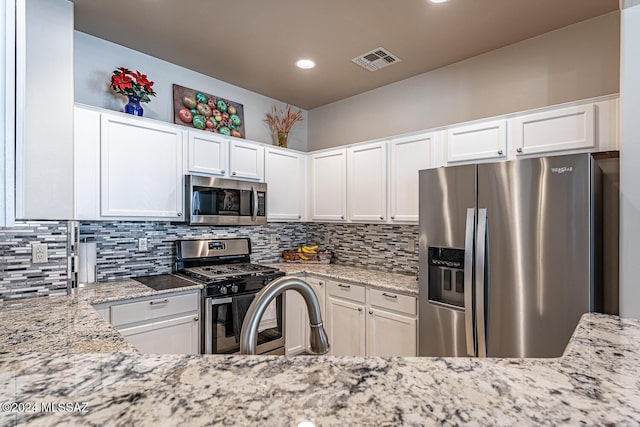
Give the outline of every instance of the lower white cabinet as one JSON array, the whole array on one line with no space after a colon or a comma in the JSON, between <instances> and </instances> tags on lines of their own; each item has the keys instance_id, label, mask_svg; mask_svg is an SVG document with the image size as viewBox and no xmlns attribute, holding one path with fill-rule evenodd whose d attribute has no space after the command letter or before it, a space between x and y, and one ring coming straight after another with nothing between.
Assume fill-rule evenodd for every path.
<instances>
[{"instance_id":1,"label":"lower white cabinet","mask_svg":"<svg viewBox=\"0 0 640 427\"><path fill-rule=\"evenodd\" d=\"M330 345L330 354L337 356L362 356L366 355L365 297L366 287L359 285L328 280L326 287L326 320L325 324Z\"/></svg>"},{"instance_id":2,"label":"lower white cabinet","mask_svg":"<svg viewBox=\"0 0 640 427\"><path fill-rule=\"evenodd\" d=\"M119 329L119 332L138 350L143 353L182 354L199 354L199 317L196 315L188 315L180 317L162 320L136 326Z\"/></svg>"},{"instance_id":3,"label":"lower white cabinet","mask_svg":"<svg viewBox=\"0 0 640 427\"><path fill-rule=\"evenodd\" d=\"M138 350L143 353L180 354L200 354L200 292L190 292L164 294L138 299L93 306L113 327L121 333L126 340Z\"/></svg>"},{"instance_id":4,"label":"lower white cabinet","mask_svg":"<svg viewBox=\"0 0 640 427\"><path fill-rule=\"evenodd\" d=\"M368 288L363 285L345 283L329 280L326 286L326 317L324 322L330 345L330 354L336 356L417 356L417 301L415 297L377 289Z\"/></svg>"},{"instance_id":5,"label":"lower white cabinet","mask_svg":"<svg viewBox=\"0 0 640 427\"><path fill-rule=\"evenodd\" d=\"M330 354L336 356L364 356L366 352L365 342L366 338L365 325L365 304L328 295L327 300L327 319L326 323L327 331L330 347Z\"/></svg>"},{"instance_id":6,"label":"lower white cabinet","mask_svg":"<svg viewBox=\"0 0 640 427\"><path fill-rule=\"evenodd\" d=\"M417 322L416 318L391 312L371 307L368 312L367 333L367 356L406 356L408 357L417 355Z\"/></svg>"},{"instance_id":7,"label":"lower white cabinet","mask_svg":"<svg viewBox=\"0 0 640 427\"><path fill-rule=\"evenodd\" d=\"M294 291L286 291L285 296L286 309L285 312L285 355L292 355L303 352L308 344L306 330L308 324L307 320L306 307L304 300L298 292Z\"/></svg>"},{"instance_id":8,"label":"lower white cabinet","mask_svg":"<svg viewBox=\"0 0 640 427\"><path fill-rule=\"evenodd\" d=\"M310 323L307 309L305 301L299 293L289 290L286 294L285 346L287 355L293 355L304 351L309 347L310 335ZM304 279L313 289L319 302L322 319L326 326L325 294L325 280L307 276Z\"/></svg>"}]
</instances>

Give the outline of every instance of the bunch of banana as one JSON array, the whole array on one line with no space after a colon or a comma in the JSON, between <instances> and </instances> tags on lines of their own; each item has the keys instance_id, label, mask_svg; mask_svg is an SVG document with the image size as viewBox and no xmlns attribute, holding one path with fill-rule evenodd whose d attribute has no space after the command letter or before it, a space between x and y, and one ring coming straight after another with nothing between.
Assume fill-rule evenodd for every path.
<instances>
[{"instance_id":1,"label":"bunch of banana","mask_svg":"<svg viewBox=\"0 0 640 427\"><path fill-rule=\"evenodd\" d=\"M306 255L304 254L313 254L317 253L318 245L310 246L309 246L304 245L297 249L299 254L300 259L307 261L311 259Z\"/></svg>"}]
</instances>

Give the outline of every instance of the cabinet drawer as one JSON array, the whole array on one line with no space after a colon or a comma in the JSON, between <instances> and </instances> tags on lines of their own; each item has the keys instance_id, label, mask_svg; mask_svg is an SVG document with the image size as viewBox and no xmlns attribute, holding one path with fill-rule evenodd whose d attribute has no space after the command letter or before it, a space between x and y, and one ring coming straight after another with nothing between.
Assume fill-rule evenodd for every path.
<instances>
[{"instance_id":1,"label":"cabinet drawer","mask_svg":"<svg viewBox=\"0 0 640 427\"><path fill-rule=\"evenodd\" d=\"M416 298L414 297L393 293L393 292L371 289L370 292L370 302L372 306L375 306L414 316L416 315Z\"/></svg>"},{"instance_id":2,"label":"cabinet drawer","mask_svg":"<svg viewBox=\"0 0 640 427\"><path fill-rule=\"evenodd\" d=\"M189 294L172 296L165 296L161 295L153 299L111 306L111 322L113 326L121 325L174 315L187 312L198 311L198 304L199 300L197 292Z\"/></svg>"},{"instance_id":3,"label":"cabinet drawer","mask_svg":"<svg viewBox=\"0 0 640 427\"><path fill-rule=\"evenodd\" d=\"M327 281L327 293L330 295L345 299L363 303L365 302L365 288L364 286L345 283L332 281Z\"/></svg>"}]
</instances>

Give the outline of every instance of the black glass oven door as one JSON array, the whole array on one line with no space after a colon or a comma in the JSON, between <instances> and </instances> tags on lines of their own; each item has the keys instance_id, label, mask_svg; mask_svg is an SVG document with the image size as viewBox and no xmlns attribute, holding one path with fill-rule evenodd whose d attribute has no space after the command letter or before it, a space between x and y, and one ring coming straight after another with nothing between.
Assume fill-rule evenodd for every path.
<instances>
[{"instance_id":1,"label":"black glass oven door","mask_svg":"<svg viewBox=\"0 0 640 427\"><path fill-rule=\"evenodd\" d=\"M240 349L239 342L241 328L245 313L256 294L250 294L231 297L206 298L205 332L205 352L211 354L231 354L238 353ZM281 296L276 299L275 310L268 318L269 310L265 313L258 335L258 353L276 348L284 345L283 301Z\"/></svg>"}]
</instances>

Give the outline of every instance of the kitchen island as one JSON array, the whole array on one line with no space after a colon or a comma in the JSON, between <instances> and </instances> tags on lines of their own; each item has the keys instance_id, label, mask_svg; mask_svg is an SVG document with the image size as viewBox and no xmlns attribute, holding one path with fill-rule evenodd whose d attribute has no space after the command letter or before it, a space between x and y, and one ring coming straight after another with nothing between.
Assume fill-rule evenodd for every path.
<instances>
[{"instance_id":1,"label":"kitchen island","mask_svg":"<svg viewBox=\"0 0 640 427\"><path fill-rule=\"evenodd\" d=\"M101 301L109 291L105 288L92 294L34 299L0 304L2 330L13 330L12 334L0 336L0 402L17 402L13 407L2 406L0 425L212 425L297 425L304 420L319 425L437 425L441 424L516 425L636 424L640 418L640 321L596 314L583 316L563 356L555 359L504 359L235 356L192 355L144 355L136 353L91 307L90 302ZM44 313L41 322L29 325L25 320L36 311ZM66 404L53 411L49 405Z\"/></svg>"}]
</instances>

